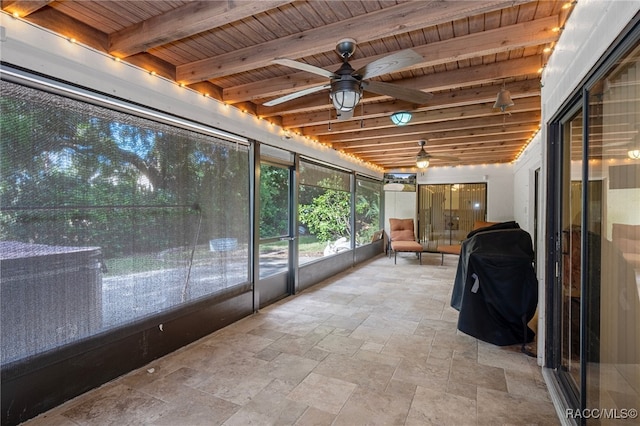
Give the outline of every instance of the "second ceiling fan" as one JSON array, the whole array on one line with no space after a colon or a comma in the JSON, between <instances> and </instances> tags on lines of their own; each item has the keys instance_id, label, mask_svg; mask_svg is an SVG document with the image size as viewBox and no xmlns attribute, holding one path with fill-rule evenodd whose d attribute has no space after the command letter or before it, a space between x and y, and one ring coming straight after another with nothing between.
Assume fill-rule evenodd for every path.
<instances>
[{"instance_id":1,"label":"second ceiling fan","mask_svg":"<svg viewBox=\"0 0 640 426\"><path fill-rule=\"evenodd\" d=\"M420 169L426 169L429 165L431 159L435 159L444 160L452 162L456 162L460 161L459 158L451 156L432 155L425 151L424 147L425 147L428 141L423 139L418 141L418 145L420 146L420 150L416 156L416 167Z\"/></svg>"},{"instance_id":2,"label":"second ceiling fan","mask_svg":"<svg viewBox=\"0 0 640 426\"><path fill-rule=\"evenodd\" d=\"M339 41L335 49L343 60L342 65L337 71L333 72L308 64L285 58L274 59L274 63L305 71L328 78L329 83L311 87L265 102L263 106L273 106L310 94L325 90L330 88L330 98L336 110L339 119L347 119L353 117L353 110L360 101L363 91L368 91L374 93L391 97L420 105L427 103L434 95L419 90L379 81L370 81L371 78L397 71L419 63L423 61L422 56L409 49L392 54L371 62L357 70L353 69L347 60L354 54L356 47L356 41L348 38Z\"/></svg>"}]
</instances>

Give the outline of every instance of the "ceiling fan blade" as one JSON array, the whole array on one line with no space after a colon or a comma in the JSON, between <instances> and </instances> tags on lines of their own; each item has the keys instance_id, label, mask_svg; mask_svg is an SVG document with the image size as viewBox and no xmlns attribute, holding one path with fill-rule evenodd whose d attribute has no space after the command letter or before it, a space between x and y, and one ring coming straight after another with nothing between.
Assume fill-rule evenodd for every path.
<instances>
[{"instance_id":1,"label":"ceiling fan blade","mask_svg":"<svg viewBox=\"0 0 640 426\"><path fill-rule=\"evenodd\" d=\"M364 90L383 95L389 96L394 98L421 105L426 103L433 98L433 94L410 88L388 83L376 81L363 81L362 83Z\"/></svg>"},{"instance_id":2,"label":"ceiling fan blade","mask_svg":"<svg viewBox=\"0 0 640 426\"><path fill-rule=\"evenodd\" d=\"M384 57L374 61L358 69L354 74L362 76L362 79L366 79L393 72L419 63L424 61L423 57L411 49L407 49Z\"/></svg>"},{"instance_id":3,"label":"ceiling fan blade","mask_svg":"<svg viewBox=\"0 0 640 426\"><path fill-rule=\"evenodd\" d=\"M324 90L328 89L332 86L329 84L323 84L325 85L315 86L295 92L291 93L275 99L263 103L263 106L271 107L306 95L318 92Z\"/></svg>"},{"instance_id":4,"label":"ceiling fan blade","mask_svg":"<svg viewBox=\"0 0 640 426\"><path fill-rule=\"evenodd\" d=\"M335 73L312 65L300 62L285 58L276 58L271 62L278 64L283 65L288 67L305 71L328 78L332 78L336 77Z\"/></svg>"},{"instance_id":5,"label":"ceiling fan blade","mask_svg":"<svg viewBox=\"0 0 640 426\"><path fill-rule=\"evenodd\" d=\"M452 161L460 161L460 159L458 157L448 156L434 155L428 154L430 159L434 159Z\"/></svg>"}]
</instances>

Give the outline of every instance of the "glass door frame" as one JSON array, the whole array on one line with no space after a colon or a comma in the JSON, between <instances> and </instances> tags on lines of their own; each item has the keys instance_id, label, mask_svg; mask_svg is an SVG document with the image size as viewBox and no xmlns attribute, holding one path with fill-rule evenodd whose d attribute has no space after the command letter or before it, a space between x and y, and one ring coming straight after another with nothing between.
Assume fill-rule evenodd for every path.
<instances>
[{"instance_id":1,"label":"glass door frame","mask_svg":"<svg viewBox=\"0 0 640 426\"><path fill-rule=\"evenodd\" d=\"M298 280L298 264L297 260L298 252L297 215L297 168L298 156L292 153L293 161L283 161L261 156L260 143L254 142L254 164L253 171L254 193L252 198L254 205L254 216L252 237L253 257L252 267L253 289L253 308L254 312L265 306L289 295L295 294ZM288 221L286 234L262 239L260 233L260 208L261 168L263 164L288 170L288 205L287 209ZM288 241L288 257L286 270L261 278L260 273L260 264L261 260L260 251L261 244L277 242L280 241Z\"/></svg>"},{"instance_id":2,"label":"glass door frame","mask_svg":"<svg viewBox=\"0 0 640 426\"><path fill-rule=\"evenodd\" d=\"M547 341L545 347L546 367L553 369L560 384L567 404L571 408L577 409L583 406L584 394L583 387L585 370L583 363L583 338L580 339L580 383L576 384L568 371L563 370L563 300L563 234L564 198L569 196L570 187L564 187L566 174L572 172L565 167L572 159L566 159L565 145L571 141L564 141L565 129L576 115L582 114L582 163L581 178L584 182L588 165L586 148L587 140L587 129L586 122L588 114L581 95L570 106L565 109L558 119L548 126L549 149L547 158L549 178L548 182L547 225L548 245L547 250L546 289L545 309L547 313L546 331ZM586 273L586 248L581 238L580 246L581 294L585 294L583 275ZM580 329L582 330L583 317L584 303L580 303ZM581 223L586 223L586 209L581 208ZM586 189L583 185L581 197L583 201Z\"/></svg>"}]
</instances>

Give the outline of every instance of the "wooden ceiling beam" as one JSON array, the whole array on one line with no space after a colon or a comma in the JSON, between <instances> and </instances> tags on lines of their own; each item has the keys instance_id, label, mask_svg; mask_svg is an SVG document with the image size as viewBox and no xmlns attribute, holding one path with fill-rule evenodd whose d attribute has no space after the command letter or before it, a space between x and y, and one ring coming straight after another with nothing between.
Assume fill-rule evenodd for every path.
<instances>
[{"instance_id":1,"label":"wooden ceiling beam","mask_svg":"<svg viewBox=\"0 0 640 426\"><path fill-rule=\"evenodd\" d=\"M317 138L319 142L328 143L354 141L384 137L392 137L401 133L405 135L416 135L416 139L428 139L428 134L435 132L489 127L491 126L504 127L527 123L540 123L541 112L526 112L524 113L517 113L506 116L500 114L494 117L489 117L475 118L410 126L401 129L393 128L370 130L364 129L345 134L331 135L325 135Z\"/></svg>"},{"instance_id":2,"label":"wooden ceiling beam","mask_svg":"<svg viewBox=\"0 0 640 426\"><path fill-rule=\"evenodd\" d=\"M1 4L2 6L2 10L13 15L14 13L19 17L23 18L46 6L54 0L2 0Z\"/></svg>"},{"instance_id":3,"label":"wooden ceiling beam","mask_svg":"<svg viewBox=\"0 0 640 426\"><path fill-rule=\"evenodd\" d=\"M507 26L491 30L466 35L410 48L423 57L424 61L410 68L417 68L433 66L512 50L525 47L543 45L551 43L558 39L559 33L552 30L558 25L558 15ZM326 83L326 79L306 72L297 72L283 76L237 86L225 88L222 93L226 103L233 103L249 100L256 100L279 96L316 85ZM382 55L378 55L351 61L351 65L356 69L393 52Z\"/></svg>"},{"instance_id":4,"label":"wooden ceiling beam","mask_svg":"<svg viewBox=\"0 0 640 426\"><path fill-rule=\"evenodd\" d=\"M353 147L349 145L344 145L334 146L335 149L339 149L346 152L352 152L356 151L362 155L370 153L383 152L390 150L400 149L407 146L416 147L416 139L406 140L398 142L385 142L373 146L359 147ZM499 137L492 135L481 136L474 138L473 143L475 144L507 142L512 142L516 141L525 142L531 137L531 132L519 132ZM460 146L460 141L456 140L449 140L448 143L434 145L430 139L427 145L430 150L441 151L446 150ZM465 143L469 143L467 140Z\"/></svg>"},{"instance_id":5,"label":"wooden ceiling beam","mask_svg":"<svg viewBox=\"0 0 640 426\"><path fill-rule=\"evenodd\" d=\"M494 153L484 156L473 156L468 158L458 159L458 161L454 161L434 158L430 160L430 169L437 167L454 167L462 165L476 165L493 164L510 163L514 161L518 152L506 153ZM406 157L393 157L377 160L371 163L382 167L385 171L393 169L408 169L417 171L415 163L415 156L408 156Z\"/></svg>"},{"instance_id":6,"label":"wooden ceiling beam","mask_svg":"<svg viewBox=\"0 0 640 426\"><path fill-rule=\"evenodd\" d=\"M146 51L160 45L166 44L240 20L290 3L294 0L263 0L257 1L226 2L202 1L191 2L165 13L137 23L109 35L109 54L120 57L125 57Z\"/></svg>"},{"instance_id":7,"label":"wooden ceiling beam","mask_svg":"<svg viewBox=\"0 0 640 426\"><path fill-rule=\"evenodd\" d=\"M501 138L514 133L523 132L528 132L531 137L540 129L540 121L533 121L528 123L519 123L513 124L511 123L507 126L497 126L456 130L458 129L430 132L427 137L430 143L445 143L451 140L455 140L459 143L472 143L476 138L486 136L492 136L496 138ZM470 141L465 139L473 139Z\"/></svg>"},{"instance_id":8,"label":"wooden ceiling beam","mask_svg":"<svg viewBox=\"0 0 640 426\"><path fill-rule=\"evenodd\" d=\"M505 141L481 142L471 145L465 145L464 147L454 146L441 147L425 146L425 151L434 155L453 155L462 154L485 149L501 149L512 146L520 146L519 142L515 140L507 140ZM389 147L389 149L378 151L366 152L362 155L371 158L389 155L394 155L410 153L416 153L420 150L420 146L414 141L413 143L404 145L400 147ZM346 150L341 150L344 152L349 152Z\"/></svg>"},{"instance_id":9,"label":"wooden ceiling beam","mask_svg":"<svg viewBox=\"0 0 640 426\"><path fill-rule=\"evenodd\" d=\"M170 80L175 80L175 66L157 57L147 53L141 53L134 55L127 58L126 62L148 71L150 72L154 72L158 75L166 78Z\"/></svg>"},{"instance_id":10,"label":"wooden ceiling beam","mask_svg":"<svg viewBox=\"0 0 640 426\"><path fill-rule=\"evenodd\" d=\"M315 137L319 136L332 134L347 133L363 129L373 129L390 128L402 131L415 125L481 117L493 117L501 112L493 108L494 101L486 103L479 103L472 105L448 108L446 107L431 111L423 111L415 112L409 125L404 126L400 129L391 122L388 117L379 117L354 121L338 122L332 123L331 128L326 125L309 126L302 129L305 136ZM539 96L522 98L513 106L509 108L509 113L518 113L536 111L540 111L541 107L541 101Z\"/></svg>"},{"instance_id":11,"label":"wooden ceiling beam","mask_svg":"<svg viewBox=\"0 0 640 426\"><path fill-rule=\"evenodd\" d=\"M522 143L515 143L488 144L486 143L475 146L467 146L463 149L433 150L428 147L424 148L426 152L434 156L451 157L465 157L479 155L485 155L489 153L505 152L516 153L522 148ZM415 157L421 149L416 143L414 146L401 150L373 153L360 156L364 161L378 161L390 157L396 157L411 156Z\"/></svg>"},{"instance_id":12,"label":"wooden ceiling beam","mask_svg":"<svg viewBox=\"0 0 640 426\"><path fill-rule=\"evenodd\" d=\"M504 161L511 162L520 151L520 147L507 147L503 149L487 149L482 152L475 152L467 154L459 154L455 153L441 154L443 158L436 158L439 156L433 153L434 157L429 160L431 161L443 163L447 165L466 164L470 161L477 160L481 163L491 160L499 156ZM391 155L376 157L365 157L361 159L364 161L383 165L387 164L392 166L404 161L415 164L416 156L420 149L414 149L413 151L400 155ZM454 157L449 159L443 157Z\"/></svg>"},{"instance_id":13,"label":"wooden ceiling beam","mask_svg":"<svg viewBox=\"0 0 640 426\"><path fill-rule=\"evenodd\" d=\"M44 28L46 28L70 39L74 39L81 43L100 51L105 52L108 44L108 35L73 18L56 10L50 6L46 6L35 11L29 15L29 21Z\"/></svg>"},{"instance_id":14,"label":"wooden ceiling beam","mask_svg":"<svg viewBox=\"0 0 640 426\"><path fill-rule=\"evenodd\" d=\"M394 112L405 110L411 111L412 113L422 111L431 111L442 108L472 105L481 102L494 102L501 87L500 83L499 85L477 87L469 89L462 89L455 91L446 91L434 93L429 105L417 107L413 104L407 102L395 100L375 103L366 103L358 107L355 119L362 117L368 118L379 117L388 117ZM327 111L313 111L313 112L283 115L282 120L283 127L290 129L298 129L303 127L334 122L335 118L330 120ZM541 92L539 81L535 80L526 80L510 83L508 88L514 101L523 97L540 96Z\"/></svg>"},{"instance_id":15,"label":"wooden ceiling beam","mask_svg":"<svg viewBox=\"0 0 640 426\"><path fill-rule=\"evenodd\" d=\"M506 78L512 78L516 76L528 76L537 75L542 67L543 61L541 55L534 55L526 57L496 62L490 64L460 68L453 70L424 75L419 77L409 78L396 81L393 83L400 86L414 88L419 88L424 91L435 91L451 89L458 89L461 87L478 85L497 82Z\"/></svg>"},{"instance_id":16,"label":"wooden ceiling beam","mask_svg":"<svg viewBox=\"0 0 640 426\"><path fill-rule=\"evenodd\" d=\"M293 34L256 45L213 57L177 66L178 81L189 83L217 78L271 65L271 61L279 57L296 58L332 51L340 37L349 37L361 42L388 37L472 16L513 6L525 2L520 0L504 1L483 1L463 2L451 0L408 2L327 25Z\"/></svg>"},{"instance_id":17,"label":"wooden ceiling beam","mask_svg":"<svg viewBox=\"0 0 640 426\"><path fill-rule=\"evenodd\" d=\"M505 157L512 158L520 151L520 146L496 146L492 147L477 147L477 149L466 152L459 152L435 153L427 150L427 152L435 157L439 155L450 157L454 157L460 160L465 160L470 157L472 158L485 156L486 157L490 156L492 158L498 155L504 155ZM382 163L385 161L396 161L404 159L409 159L414 162L420 148L416 146L412 149L402 153L384 154L358 157L365 161L375 163ZM447 162L456 162L452 160L442 159Z\"/></svg>"},{"instance_id":18,"label":"wooden ceiling beam","mask_svg":"<svg viewBox=\"0 0 640 426\"><path fill-rule=\"evenodd\" d=\"M538 123L526 123L510 126L507 128L491 127L457 130L453 130L431 133L427 136L416 138L416 135L400 135L392 137L384 137L377 139L369 139L361 141L339 142L331 144L335 149L359 151L368 147L374 148L397 144L414 144L421 139L426 139L429 146L435 147L444 146L452 146L463 144L478 142L484 142L488 140L507 140L510 138L519 138L521 134L525 134L530 137L538 130ZM437 135L440 137L433 137Z\"/></svg>"}]
</instances>

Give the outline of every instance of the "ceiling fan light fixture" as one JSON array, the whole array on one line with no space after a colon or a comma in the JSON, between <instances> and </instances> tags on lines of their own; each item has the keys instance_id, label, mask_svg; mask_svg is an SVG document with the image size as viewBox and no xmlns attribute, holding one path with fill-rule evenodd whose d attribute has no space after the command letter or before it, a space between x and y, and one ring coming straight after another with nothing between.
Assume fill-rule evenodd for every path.
<instances>
[{"instance_id":1,"label":"ceiling fan light fixture","mask_svg":"<svg viewBox=\"0 0 640 426\"><path fill-rule=\"evenodd\" d=\"M400 111L393 113L390 117L391 121L397 126L401 126L405 125L411 120L412 116L411 112L405 111Z\"/></svg>"},{"instance_id":2,"label":"ceiling fan light fixture","mask_svg":"<svg viewBox=\"0 0 640 426\"><path fill-rule=\"evenodd\" d=\"M330 97L334 106L337 111L348 112L352 111L360 101L362 93L359 82L355 80L340 80L332 82L331 87Z\"/></svg>"},{"instance_id":3,"label":"ceiling fan light fixture","mask_svg":"<svg viewBox=\"0 0 640 426\"><path fill-rule=\"evenodd\" d=\"M420 151L416 157L416 166L420 169L424 169L428 168L430 162L429 161L429 156L423 148L422 147Z\"/></svg>"},{"instance_id":4,"label":"ceiling fan light fixture","mask_svg":"<svg viewBox=\"0 0 640 426\"><path fill-rule=\"evenodd\" d=\"M515 105L512 99L509 91L503 86L498 93L496 101L493 106L494 109L498 108L504 113L507 108Z\"/></svg>"},{"instance_id":5,"label":"ceiling fan light fixture","mask_svg":"<svg viewBox=\"0 0 640 426\"><path fill-rule=\"evenodd\" d=\"M627 152L629 158L635 160L640 160L640 149L632 149Z\"/></svg>"}]
</instances>

